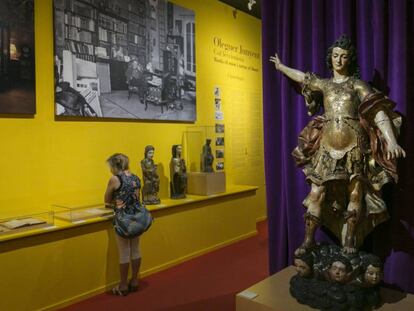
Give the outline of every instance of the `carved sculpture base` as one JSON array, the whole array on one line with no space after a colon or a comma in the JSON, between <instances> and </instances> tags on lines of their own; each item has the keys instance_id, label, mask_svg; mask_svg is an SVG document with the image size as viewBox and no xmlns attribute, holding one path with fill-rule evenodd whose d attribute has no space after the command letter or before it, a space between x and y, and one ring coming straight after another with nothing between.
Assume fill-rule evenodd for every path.
<instances>
[{"instance_id":1,"label":"carved sculpture base","mask_svg":"<svg viewBox=\"0 0 414 311\"><path fill-rule=\"evenodd\" d=\"M369 288L365 288L347 284L333 283L327 281L310 278L305 278L295 275L290 281L290 293L298 302L320 310L333 310L337 311L346 310L371 310L371 308L376 306L380 303L379 287L377 286Z\"/></svg>"},{"instance_id":2,"label":"carved sculpture base","mask_svg":"<svg viewBox=\"0 0 414 311\"><path fill-rule=\"evenodd\" d=\"M148 205L156 205L161 203L160 199L154 196L155 197L151 198L143 199L143 204Z\"/></svg>"},{"instance_id":3,"label":"carved sculpture base","mask_svg":"<svg viewBox=\"0 0 414 311\"><path fill-rule=\"evenodd\" d=\"M173 194L175 195L171 195L171 199L185 199L186 197L186 195L184 194Z\"/></svg>"},{"instance_id":4,"label":"carved sculpture base","mask_svg":"<svg viewBox=\"0 0 414 311\"><path fill-rule=\"evenodd\" d=\"M307 305L298 303L296 299L289 294L289 282L296 272L294 266L290 266L282 270L247 288L240 293L236 295L236 311L312 311L318 310ZM405 293L387 288L381 287L380 292L381 304L377 310L386 311L410 311L414 310L414 295ZM251 294L258 294L253 299ZM369 311L373 308L367 308ZM247 296L243 294L250 294ZM336 310L332 308L331 310ZM363 309L361 310L368 311Z\"/></svg>"},{"instance_id":5,"label":"carved sculpture base","mask_svg":"<svg viewBox=\"0 0 414 311\"><path fill-rule=\"evenodd\" d=\"M226 192L226 183L225 172L202 173L204 172L188 172L188 188L187 192L190 194L201 195L211 195Z\"/></svg>"},{"instance_id":6,"label":"carved sculpture base","mask_svg":"<svg viewBox=\"0 0 414 311\"><path fill-rule=\"evenodd\" d=\"M369 309L378 305L380 301L379 288L379 284L382 279L382 263L377 256L362 251L352 254L346 254L341 247L334 245L317 245L306 253L295 257L294 262L297 274L290 279L290 293L300 303L322 310L362 310Z\"/></svg>"}]
</instances>

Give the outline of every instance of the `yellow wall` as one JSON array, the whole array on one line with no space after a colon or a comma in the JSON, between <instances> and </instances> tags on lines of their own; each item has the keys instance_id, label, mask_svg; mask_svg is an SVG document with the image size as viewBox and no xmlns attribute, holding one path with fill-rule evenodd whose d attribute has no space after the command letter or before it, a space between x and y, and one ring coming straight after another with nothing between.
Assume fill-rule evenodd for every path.
<instances>
[{"instance_id":1,"label":"yellow wall","mask_svg":"<svg viewBox=\"0 0 414 311\"><path fill-rule=\"evenodd\" d=\"M182 134L192 123L165 123L113 121L54 121L53 68L53 39L52 0L36 1L35 14L36 55L37 113L34 118L1 118L0 123L0 138L3 146L0 155L2 170L0 203L1 209L31 208L48 206L71 194L79 196L93 194L100 195L105 187L109 174L104 160L114 152L123 152L130 156L132 170L141 174L138 170L138 163L142 158L145 145L151 144L156 147L156 161L164 165L164 175L168 176L167 168L171 155L171 145L182 142ZM240 180L233 173L231 147L231 120L235 113L239 112L238 118L246 120L246 127L249 127L248 112L253 104L248 99L237 104L241 109L233 109L226 88L248 89L261 94L261 71L255 72L217 64L213 59L213 37L218 36L227 42L238 44L260 52L261 41L259 20L239 12L234 20L231 8L217 1L189 1L181 0L176 3L192 9L196 12L197 82L197 121L194 125L214 125L214 111L213 88L216 84L222 87L226 129L226 169L230 182L263 185L263 161L257 165L262 169L259 173L246 176L255 180ZM259 146L251 144L252 152L263 154L261 126L251 135L259 138ZM243 81L229 78L229 74L243 76ZM260 60L252 59L252 65L260 69ZM249 170L251 165L239 168Z\"/></svg>"},{"instance_id":2,"label":"yellow wall","mask_svg":"<svg viewBox=\"0 0 414 311\"><path fill-rule=\"evenodd\" d=\"M168 197L167 188L168 165L171 155L171 145L182 142L184 131L190 126L214 125L214 110L213 87L221 86L226 128L226 156L225 161L228 183L254 185L259 187L256 195L242 195L229 199L156 213L157 221L149 233L143 238L144 272L155 271L186 258L252 234L255 220L265 216L265 210L261 86L261 58L242 56L234 67L214 61L217 51L213 37L220 37L223 42L248 49L261 54L261 21L240 12L233 18L233 9L215 0L178 0L172 2L194 10L196 14L197 100L197 120L195 124L184 123L109 121L55 121L54 114L53 74L53 39L52 0L35 1L36 81L37 114L32 118L0 118L0 140L2 144L0 155L2 177L0 181L0 217L47 208L54 204L74 200L99 203L110 175L104 160L114 152L123 152L130 156L132 171L141 175L138 165L146 145L151 143L156 149L155 161L160 163L160 173L163 181L161 196ZM28 310L54 305L89 292L98 291L115 282L117 277L115 248L109 222L98 224L0 244L0 264L2 277L0 295L0 310ZM252 66L254 70L239 68L237 64ZM6 291L2 288L9 282Z\"/></svg>"}]
</instances>

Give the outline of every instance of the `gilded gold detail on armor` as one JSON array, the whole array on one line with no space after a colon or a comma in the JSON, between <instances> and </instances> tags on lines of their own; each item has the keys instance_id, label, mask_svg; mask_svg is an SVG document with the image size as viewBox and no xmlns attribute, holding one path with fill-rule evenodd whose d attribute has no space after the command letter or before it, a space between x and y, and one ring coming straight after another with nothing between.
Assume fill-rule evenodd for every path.
<instances>
[{"instance_id":1,"label":"gilded gold detail on armor","mask_svg":"<svg viewBox=\"0 0 414 311\"><path fill-rule=\"evenodd\" d=\"M331 80L324 80L324 86L326 93L324 102L325 116L327 119L322 135L321 144L333 159L340 159L348 152L358 145L358 141L365 141L364 137L359 137L366 135L359 122L358 113L359 98L353 86L353 80L351 79L344 83L335 83Z\"/></svg>"}]
</instances>

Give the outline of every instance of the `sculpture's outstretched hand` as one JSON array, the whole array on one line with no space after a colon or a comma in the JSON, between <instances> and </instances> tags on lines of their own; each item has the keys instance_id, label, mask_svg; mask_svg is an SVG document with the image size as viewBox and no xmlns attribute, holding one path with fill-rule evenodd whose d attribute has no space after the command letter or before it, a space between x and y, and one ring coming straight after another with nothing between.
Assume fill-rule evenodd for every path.
<instances>
[{"instance_id":1,"label":"sculpture's outstretched hand","mask_svg":"<svg viewBox=\"0 0 414 311\"><path fill-rule=\"evenodd\" d=\"M396 143L391 143L393 144L388 144L387 148L386 157L387 155L387 160L400 158L403 157L405 158L406 157L406 153L403 148Z\"/></svg>"},{"instance_id":2,"label":"sculpture's outstretched hand","mask_svg":"<svg viewBox=\"0 0 414 311\"><path fill-rule=\"evenodd\" d=\"M279 58L277 53L275 53L275 55L270 57L269 61L274 63L275 65L276 70L280 70L281 64L281 62Z\"/></svg>"},{"instance_id":3,"label":"sculpture's outstretched hand","mask_svg":"<svg viewBox=\"0 0 414 311\"><path fill-rule=\"evenodd\" d=\"M277 70L284 74L289 78L296 82L301 83L303 83L305 77L305 73L304 73L299 70L292 68L289 67L281 63L281 62L277 53L274 54L276 55L269 57L269 61L274 63L275 65L276 70Z\"/></svg>"}]
</instances>

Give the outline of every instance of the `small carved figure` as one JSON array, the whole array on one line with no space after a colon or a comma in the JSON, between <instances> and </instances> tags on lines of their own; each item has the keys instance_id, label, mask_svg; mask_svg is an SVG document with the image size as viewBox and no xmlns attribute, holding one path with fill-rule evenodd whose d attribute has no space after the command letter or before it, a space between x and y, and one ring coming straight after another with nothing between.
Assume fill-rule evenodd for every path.
<instances>
[{"instance_id":1,"label":"small carved figure","mask_svg":"<svg viewBox=\"0 0 414 311\"><path fill-rule=\"evenodd\" d=\"M308 253L303 255L302 255L295 258L294 261L295 270L296 270L298 276L306 278L309 278L313 276L313 258L312 254Z\"/></svg>"},{"instance_id":2,"label":"small carved figure","mask_svg":"<svg viewBox=\"0 0 414 311\"><path fill-rule=\"evenodd\" d=\"M157 166L154 162L153 158L155 149L152 145L145 146L144 158L141 162L141 166L143 175L144 186L142 188L142 202L147 205L153 205L161 203L158 195L159 191L159 186L160 180L157 171Z\"/></svg>"},{"instance_id":3,"label":"small carved figure","mask_svg":"<svg viewBox=\"0 0 414 311\"><path fill-rule=\"evenodd\" d=\"M378 285L382 281L383 277L383 266L381 260L377 256L370 254L365 253L359 257L361 257L360 263L360 267L362 271L360 275L357 279L357 283L364 287L373 287Z\"/></svg>"},{"instance_id":4,"label":"small carved figure","mask_svg":"<svg viewBox=\"0 0 414 311\"><path fill-rule=\"evenodd\" d=\"M351 278L352 268L350 261L343 257L336 256L331 259L331 263L329 266L327 270L327 280L331 282L343 284L347 283Z\"/></svg>"},{"instance_id":5,"label":"small carved figure","mask_svg":"<svg viewBox=\"0 0 414 311\"><path fill-rule=\"evenodd\" d=\"M185 195L187 188L187 182L186 165L184 159L181 158L182 150L182 145L173 145L172 150L172 158L170 164L170 178L171 178L170 182L171 198L174 199L179 199L187 197Z\"/></svg>"},{"instance_id":6,"label":"small carved figure","mask_svg":"<svg viewBox=\"0 0 414 311\"><path fill-rule=\"evenodd\" d=\"M366 270L364 274L364 279L366 283L366 284L373 285L377 285L382 279L382 272L380 267L376 267L372 265L369 265Z\"/></svg>"},{"instance_id":7,"label":"small carved figure","mask_svg":"<svg viewBox=\"0 0 414 311\"><path fill-rule=\"evenodd\" d=\"M211 139L206 139L206 144L203 146L201 158L201 171L204 172L209 173L214 172L213 165L214 158L210 144L211 144Z\"/></svg>"}]
</instances>

